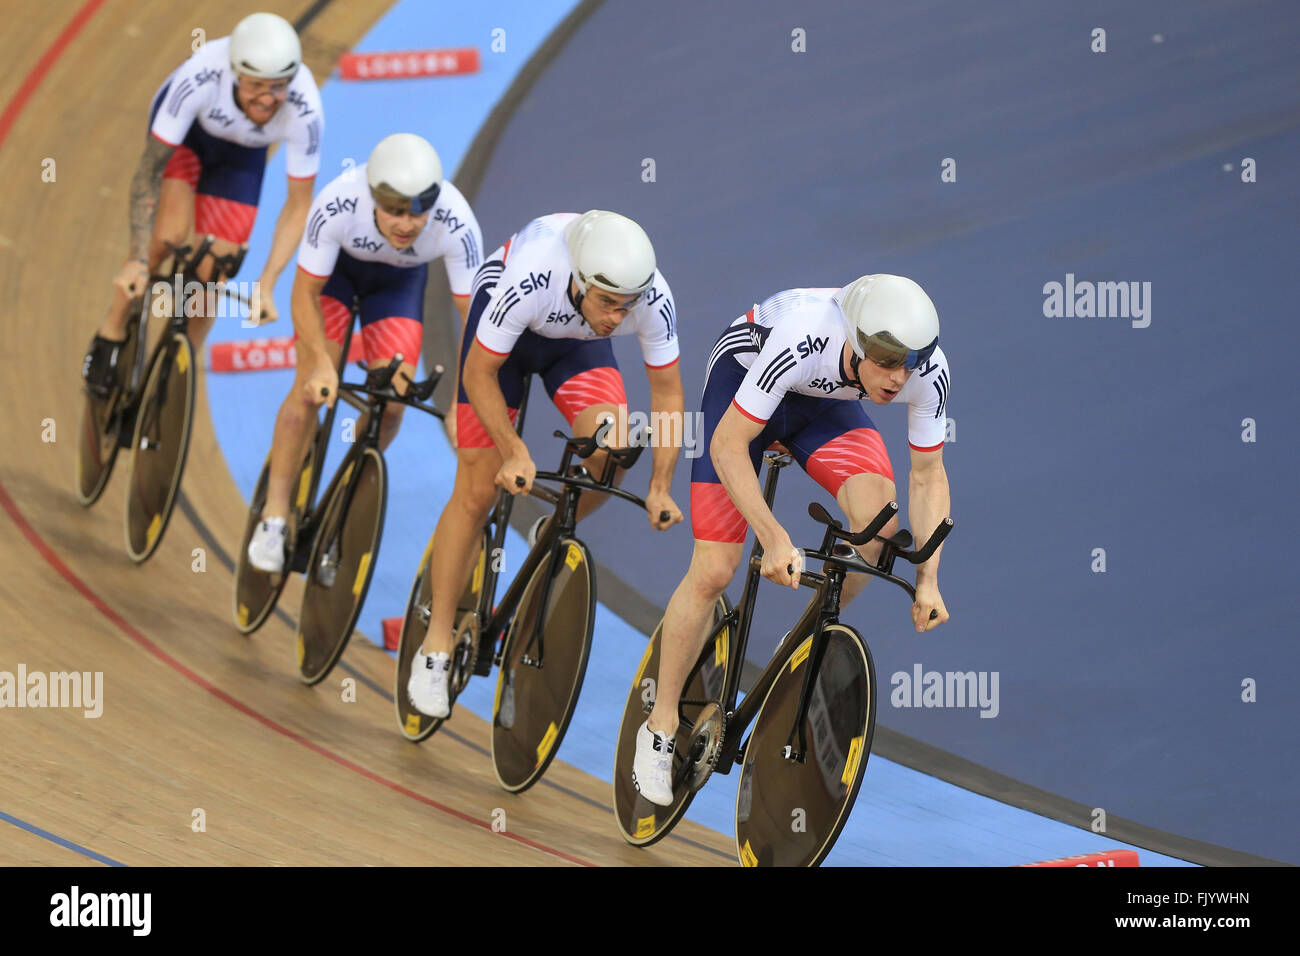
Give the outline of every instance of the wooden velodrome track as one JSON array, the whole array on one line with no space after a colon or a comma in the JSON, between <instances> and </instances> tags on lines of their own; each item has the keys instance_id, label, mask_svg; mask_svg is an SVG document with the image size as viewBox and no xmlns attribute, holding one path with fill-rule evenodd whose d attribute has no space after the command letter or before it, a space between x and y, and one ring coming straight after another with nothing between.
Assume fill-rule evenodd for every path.
<instances>
[{"instance_id":1,"label":"wooden velodrome track","mask_svg":"<svg viewBox=\"0 0 1300 956\"><path fill-rule=\"evenodd\" d=\"M148 101L163 77L185 56L195 26L221 37L246 13L271 8L293 21L310 5L260 2L177 4L162 0L23 1L7 4L0 82L0 170L7 198L0 212L0 287L4 294L0 439L0 671L103 671L103 715L95 720L69 709L0 709L0 810L92 852L129 865L389 864L394 865L720 864L735 859L730 840L685 821L673 836L647 851L627 847L619 837L609 809L609 785L557 761L534 789L517 798L499 789L491 770L488 725L467 711L423 745L411 745L397 731L391 700L393 661L364 640L353 640L339 670L314 690L298 682L290 626L274 617L252 638L241 637L230 622L231 573L209 552L202 572L194 571L194 549L206 547L194 520L178 507L158 553L142 568L129 562L123 544L125 457L100 502L84 511L73 496L80 356L108 301L109 279L125 254L127 186L143 143ZM246 507L213 436L202 379L183 490L194 512L229 555L237 547ZM306 58L319 80L386 9L388 0L352 0L325 6L302 33ZM88 857L0 820L0 864L81 865ZM339 685L348 672L357 674L356 702L345 702ZM301 591L294 581L280 606L296 617ZM42 160L56 161L56 182L42 182ZM53 418L55 441L43 441L44 420ZM504 833L491 828L497 810L504 810ZM204 811L205 831L191 828L197 809Z\"/></svg>"}]
</instances>

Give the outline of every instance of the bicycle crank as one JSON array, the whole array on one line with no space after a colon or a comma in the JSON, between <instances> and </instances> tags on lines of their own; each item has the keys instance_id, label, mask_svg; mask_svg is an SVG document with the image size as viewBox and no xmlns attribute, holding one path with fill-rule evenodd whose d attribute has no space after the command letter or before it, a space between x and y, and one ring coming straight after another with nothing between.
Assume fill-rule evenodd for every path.
<instances>
[{"instance_id":1,"label":"bicycle crank","mask_svg":"<svg viewBox=\"0 0 1300 956\"><path fill-rule=\"evenodd\" d=\"M691 735L686 768L686 782L692 793L701 789L713 771L719 759L725 727L725 715L717 702L710 702L700 712Z\"/></svg>"},{"instance_id":2,"label":"bicycle crank","mask_svg":"<svg viewBox=\"0 0 1300 956\"><path fill-rule=\"evenodd\" d=\"M453 696L458 695L465 687L474 673L478 654L478 637L479 626L477 613L473 611L463 613L455 634L450 683Z\"/></svg>"}]
</instances>

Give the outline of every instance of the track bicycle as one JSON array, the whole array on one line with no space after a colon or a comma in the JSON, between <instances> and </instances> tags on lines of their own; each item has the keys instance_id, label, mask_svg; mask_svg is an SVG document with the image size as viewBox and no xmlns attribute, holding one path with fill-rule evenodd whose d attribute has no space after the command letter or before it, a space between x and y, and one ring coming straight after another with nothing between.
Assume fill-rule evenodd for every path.
<instances>
[{"instance_id":1,"label":"track bicycle","mask_svg":"<svg viewBox=\"0 0 1300 956\"><path fill-rule=\"evenodd\" d=\"M127 553L136 564L146 561L158 548L175 505L187 457L195 399L195 352L188 334L185 289L205 257L213 260L212 284L219 284L237 273L247 248L220 257L210 252L215 236L207 235L194 247L168 244L167 268L152 276L128 320L126 340L119 353L117 382L104 399L87 390L78 435L77 498L84 508L97 502L109 480L119 449L131 449L124 531ZM148 348L150 316L169 312L171 317L149 352ZM130 369L125 382L121 378L121 369Z\"/></svg>"},{"instance_id":2,"label":"track bicycle","mask_svg":"<svg viewBox=\"0 0 1300 956\"><path fill-rule=\"evenodd\" d=\"M576 440L557 430L553 435L565 441L561 463L556 472L538 472L531 493L556 507L499 604L494 601L513 496L502 489L481 535L476 562L459 602L449 684L452 704L474 675L488 676L494 663L499 665L492 721L492 759L499 784L509 792L523 792L541 778L557 752L576 707L590 653L596 600L596 580L590 550L575 534L578 501L585 491L613 495L645 509L643 499L612 484L617 468L631 469L645 446L638 437L624 450L611 449L601 476L595 480L585 466L572 461L587 458L602 445L609 426L603 426L594 437ZM415 577L402 626L394 695L398 723L407 739L418 742L430 737L448 718L429 717L411 706L406 689L413 658L428 630L431 605L431 539ZM526 392L515 424L520 431L527 398ZM560 484L559 492L537 485L537 480Z\"/></svg>"},{"instance_id":3,"label":"track bicycle","mask_svg":"<svg viewBox=\"0 0 1300 956\"><path fill-rule=\"evenodd\" d=\"M824 562L820 573L803 569L798 583L816 590L804 611L738 706L741 673L761 575L762 547L755 539L738 609L721 596L714 608L712 631L687 678L680 702L672 775L674 801L668 806L653 805L638 792L631 776L637 731L653 708L660 655L662 621L648 643L629 692L619 732L614 773L614 812L622 837L633 845L648 846L663 838L682 817L693 798L715 771L726 775L737 762L741 767L735 811L737 858L742 865L815 866L830 852L850 813L865 771L874 732L877 690L874 665L868 645L856 629L839 621L841 589L847 573L865 573L893 582L915 599L915 586L892 573L896 558L920 565L931 556L954 526L951 518L944 519L922 548L912 552L912 536L906 529L882 539L881 555L870 565L853 549L873 539L898 511L897 502L889 502L860 533L849 533L817 503L809 504L809 516L827 527L820 548L804 556ZM780 471L793 460L788 455L768 452L764 499L771 508Z\"/></svg>"}]
</instances>

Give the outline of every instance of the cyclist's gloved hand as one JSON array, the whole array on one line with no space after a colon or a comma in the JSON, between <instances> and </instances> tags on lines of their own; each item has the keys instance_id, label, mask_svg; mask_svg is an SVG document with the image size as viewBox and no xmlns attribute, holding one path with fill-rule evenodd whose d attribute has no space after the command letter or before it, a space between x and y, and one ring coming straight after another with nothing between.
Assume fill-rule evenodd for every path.
<instances>
[{"instance_id":1,"label":"cyclist's gloved hand","mask_svg":"<svg viewBox=\"0 0 1300 956\"><path fill-rule=\"evenodd\" d=\"M327 353L322 351L314 360L308 359L311 363L308 379L303 388L303 399L316 406L325 403L332 408L337 398L338 390L338 376L337 369Z\"/></svg>"},{"instance_id":2,"label":"cyclist's gloved hand","mask_svg":"<svg viewBox=\"0 0 1300 956\"><path fill-rule=\"evenodd\" d=\"M536 466L527 453L513 455L505 460L494 481L497 486L504 488L512 495L527 494L530 490L536 474ZM523 478L523 484L518 483L519 478Z\"/></svg>"},{"instance_id":3,"label":"cyclist's gloved hand","mask_svg":"<svg viewBox=\"0 0 1300 956\"><path fill-rule=\"evenodd\" d=\"M647 493L645 500L648 518L653 528L657 530L665 530L682 521L684 516L672 498L666 491L657 491L653 489ZM661 515L666 512L669 517L667 521L661 521Z\"/></svg>"},{"instance_id":4,"label":"cyclist's gloved hand","mask_svg":"<svg viewBox=\"0 0 1300 956\"><path fill-rule=\"evenodd\" d=\"M946 622L949 618L944 602L936 585L929 583L918 584L916 591L916 598L911 610L913 624L918 633L923 633Z\"/></svg>"},{"instance_id":5,"label":"cyclist's gloved hand","mask_svg":"<svg viewBox=\"0 0 1300 956\"><path fill-rule=\"evenodd\" d=\"M258 326L276 321L279 316L274 301L272 291L275 283L264 276L253 285L253 295L250 304L250 311L249 320L253 325Z\"/></svg>"},{"instance_id":6,"label":"cyclist's gloved hand","mask_svg":"<svg viewBox=\"0 0 1300 956\"><path fill-rule=\"evenodd\" d=\"M146 263L137 259L128 259L111 282L129 300L143 295L147 286L149 277L149 271Z\"/></svg>"}]
</instances>

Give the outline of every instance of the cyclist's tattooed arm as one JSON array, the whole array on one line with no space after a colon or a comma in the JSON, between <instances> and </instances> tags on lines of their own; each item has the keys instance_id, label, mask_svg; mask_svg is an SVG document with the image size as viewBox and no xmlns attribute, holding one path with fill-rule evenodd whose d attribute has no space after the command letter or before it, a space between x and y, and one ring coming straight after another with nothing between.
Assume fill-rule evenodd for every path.
<instances>
[{"instance_id":1,"label":"cyclist's tattooed arm","mask_svg":"<svg viewBox=\"0 0 1300 956\"><path fill-rule=\"evenodd\" d=\"M158 203L163 172L175 148L151 135L132 179L130 189L130 258L147 262L155 214Z\"/></svg>"}]
</instances>

